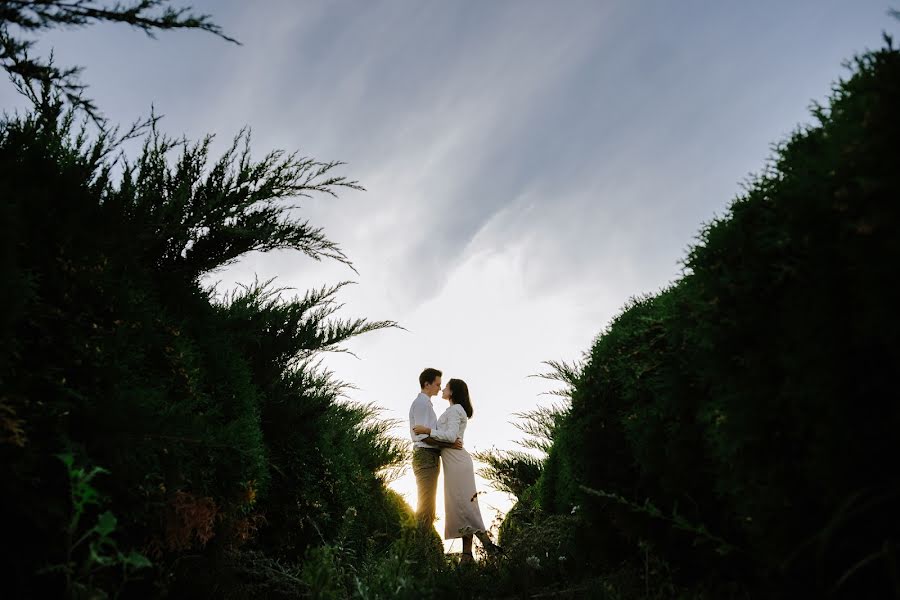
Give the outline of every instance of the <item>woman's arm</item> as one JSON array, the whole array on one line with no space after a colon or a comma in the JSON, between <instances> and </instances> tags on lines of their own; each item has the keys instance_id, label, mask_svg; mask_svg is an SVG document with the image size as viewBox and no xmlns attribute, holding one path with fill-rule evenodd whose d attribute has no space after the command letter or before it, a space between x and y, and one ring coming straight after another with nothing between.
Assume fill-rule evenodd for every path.
<instances>
[{"instance_id":1,"label":"woman's arm","mask_svg":"<svg viewBox=\"0 0 900 600\"><path fill-rule=\"evenodd\" d=\"M459 410L451 407L448 411L446 427L443 429L432 429L429 433L431 438L445 442L454 442L457 438L459 433L461 421Z\"/></svg>"}]
</instances>

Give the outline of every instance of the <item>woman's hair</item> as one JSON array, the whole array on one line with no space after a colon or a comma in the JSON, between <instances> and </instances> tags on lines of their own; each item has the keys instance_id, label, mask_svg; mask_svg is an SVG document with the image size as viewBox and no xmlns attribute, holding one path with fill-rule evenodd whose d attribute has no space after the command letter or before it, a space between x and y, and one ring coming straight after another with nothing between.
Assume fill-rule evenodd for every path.
<instances>
[{"instance_id":1,"label":"woman's hair","mask_svg":"<svg viewBox=\"0 0 900 600\"><path fill-rule=\"evenodd\" d=\"M462 379L450 379L448 383L451 394L450 400L455 404L461 405L470 419L473 415L473 409L467 385Z\"/></svg>"}]
</instances>

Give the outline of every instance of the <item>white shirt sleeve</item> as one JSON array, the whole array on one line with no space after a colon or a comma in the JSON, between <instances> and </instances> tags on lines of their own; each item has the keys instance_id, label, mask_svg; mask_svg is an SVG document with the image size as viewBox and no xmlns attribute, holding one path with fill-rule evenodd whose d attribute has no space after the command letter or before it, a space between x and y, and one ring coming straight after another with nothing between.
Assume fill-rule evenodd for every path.
<instances>
[{"instance_id":1,"label":"white shirt sleeve","mask_svg":"<svg viewBox=\"0 0 900 600\"><path fill-rule=\"evenodd\" d=\"M419 441L429 437L425 434L414 434L412 430L415 425L427 425L429 421L429 406L423 401L418 399L413 403L410 415L410 431L413 441Z\"/></svg>"},{"instance_id":2,"label":"white shirt sleeve","mask_svg":"<svg viewBox=\"0 0 900 600\"><path fill-rule=\"evenodd\" d=\"M448 409L446 425L444 429L432 429L431 434L432 439L451 443L456 441L460 429L461 419L460 410L455 407L460 405L455 405Z\"/></svg>"}]
</instances>

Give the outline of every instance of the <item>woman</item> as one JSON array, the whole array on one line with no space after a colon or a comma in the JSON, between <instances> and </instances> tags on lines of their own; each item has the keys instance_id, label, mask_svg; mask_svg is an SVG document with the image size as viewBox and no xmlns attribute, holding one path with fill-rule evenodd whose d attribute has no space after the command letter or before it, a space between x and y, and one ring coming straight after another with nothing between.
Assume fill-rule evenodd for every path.
<instances>
[{"instance_id":1,"label":"woman","mask_svg":"<svg viewBox=\"0 0 900 600\"><path fill-rule=\"evenodd\" d=\"M473 461L469 453L464 449L445 448L440 452L444 475L445 539L462 538L463 542L462 560L467 562L472 560L472 550L473 534L477 536L488 551L497 549L487 535L478 504L475 485ZM413 429L416 434L426 434L439 441L453 442L458 438L463 439L468 419L472 417L473 411L468 389L466 383L459 379L450 379L443 390L442 397L450 402L450 407L439 417L435 430L423 425L416 425Z\"/></svg>"}]
</instances>

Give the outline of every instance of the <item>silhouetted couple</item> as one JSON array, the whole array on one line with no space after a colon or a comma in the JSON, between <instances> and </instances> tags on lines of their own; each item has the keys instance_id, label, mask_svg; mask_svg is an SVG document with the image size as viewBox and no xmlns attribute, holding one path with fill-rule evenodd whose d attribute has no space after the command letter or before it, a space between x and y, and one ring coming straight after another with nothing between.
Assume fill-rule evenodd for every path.
<instances>
[{"instance_id":1,"label":"silhouetted couple","mask_svg":"<svg viewBox=\"0 0 900 600\"><path fill-rule=\"evenodd\" d=\"M418 502L416 517L419 527L430 528L434 522L438 477L443 463L444 471L445 539L463 538L462 561L471 561L473 535L477 536L488 551L499 550L490 540L483 522L477 498L472 458L463 446L465 430L473 411L467 384L459 379L449 379L441 396L451 404L438 419L431 402L441 389L441 370L427 368L418 376L421 391L412 404L409 413L411 438L414 444L412 463L417 484Z\"/></svg>"}]
</instances>

